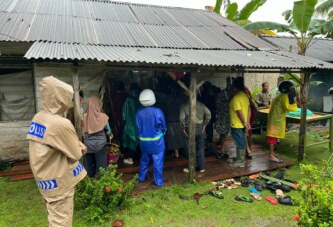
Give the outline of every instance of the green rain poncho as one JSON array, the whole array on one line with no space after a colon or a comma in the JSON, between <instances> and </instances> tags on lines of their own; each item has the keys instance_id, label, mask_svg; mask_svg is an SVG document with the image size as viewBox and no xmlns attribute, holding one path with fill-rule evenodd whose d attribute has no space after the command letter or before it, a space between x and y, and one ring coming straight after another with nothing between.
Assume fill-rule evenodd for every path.
<instances>
[{"instance_id":1,"label":"green rain poncho","mask_svg":"<svg viewBox=\"0 0 333 227\"><path fill-rule=\"evenodd\" d=\"M141 107L141 105L139 101L139 92L137 91L131 91L129 96L126 100L123 106L122 116L125 124L125 127L122 139L124 149L125 148L127 148L135 151L137 146L139 142L138 130L136 124L136 114L137 110Z\"/></svg>"},{"instance_id":2,"label":"green rain poncho","mask_svg":"<svg viewBox=\"0 0 333 227\"><path fill-rule=\"evenodd\" d=\"M287 112L293 112L297 111L297 104L289 104L289 102L288 95L282 93L273 99L268 116L267 132L267 136L277 138L285 138L286 122L286 118Z\"/></svg>"}]
</instances>

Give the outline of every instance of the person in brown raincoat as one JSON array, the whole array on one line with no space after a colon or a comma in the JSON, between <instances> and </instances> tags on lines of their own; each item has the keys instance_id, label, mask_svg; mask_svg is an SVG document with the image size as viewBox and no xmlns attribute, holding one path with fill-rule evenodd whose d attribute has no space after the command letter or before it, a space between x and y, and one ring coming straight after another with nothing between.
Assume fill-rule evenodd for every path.
<instances>
[{"instance_id":1,"label":"person in brown raincoat","mask_svg":"<svg viewBox=\"0 0 333 227\"><path fill-rule=\"evenodd\" d=\"M74 190L74 186L86 176L86 172L79 160L84 152L86 152L86 147L79 140L72 123L61 115L68 109L73 97L73 87L51 76L42 79L39 85L41 97L41 111L36 114L33 118L27 137L29 141L29 155L31 168L40 192L44 199L48 214L48 218L49 226L72 226Z\"/></svg>"}]
</instances>

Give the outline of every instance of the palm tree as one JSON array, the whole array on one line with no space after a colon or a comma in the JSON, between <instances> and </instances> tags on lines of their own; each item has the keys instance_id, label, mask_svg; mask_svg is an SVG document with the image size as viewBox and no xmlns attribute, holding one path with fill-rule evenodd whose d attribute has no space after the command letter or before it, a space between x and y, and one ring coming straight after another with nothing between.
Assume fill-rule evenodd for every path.
<instances>
[{"instance_id":1,"label":"palm tree","mask_svg":"<svg viewBox=\"0 0 333 227\"><path fill-rule=\"evenodd\" d=\"M217 0L216 3L214 10L216 13L221 14L221 10L222 6L226 18L242 26L243 26L252 22L248 18L260 7L268 0L252 0L245 5L241 10L238 10L238 4L234 2L233 3L229 0Z\"/></svg>"}]
</instances>

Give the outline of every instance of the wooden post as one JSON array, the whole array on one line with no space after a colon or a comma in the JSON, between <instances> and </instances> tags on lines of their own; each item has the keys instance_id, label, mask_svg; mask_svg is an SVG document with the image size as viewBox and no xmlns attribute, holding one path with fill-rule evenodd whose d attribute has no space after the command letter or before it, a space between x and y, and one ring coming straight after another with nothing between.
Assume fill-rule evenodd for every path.
<instances>
[{"instance_id":1,"label":"wooden post","mask_svg":"<svg viewBox=\"0 0 333 227\"><path fill-rule=\"evenodd\" d=\"M191 75L190 92L189 97L190 109L190 113L189 136L188 150L189 166L189 181L192 183L195 177L195 162L196 152L195 145L196 143L195 138L196 122L195 124L196 114L196 104L197 84L197 73L192 73Z\"/></svg>"},{"instance_id":2,"label":"wooden post","mask_svg":"<svg viewBox=\"0 0 333 227\"><path fill-rule=\"evenodd\" d=\"M82 123L81 110L80 102L79 89L80 91L79 82L78 68L77 66L73 66L72 80L74 92L74 115L75 127L79 140L82 141L82 128L81 121Z\"/></svg>"},{"instance_id":3,"label":"wooden post","mask_svg":"<svg viewBox=\"0 0 333 227\"><path fill-rule=\"evenodd\" d=\"M301 95L302 107L300 123L299 139L298 156L298 161L299 161L303 160L305 151L306 139L306 124L307 126L306 118L307 106L307 102L309 90L309 85L310 73L308 72L304 72L302 73L301 74ZM305 98L306 102L302 102Z\"/></svg>"}]
</instances>

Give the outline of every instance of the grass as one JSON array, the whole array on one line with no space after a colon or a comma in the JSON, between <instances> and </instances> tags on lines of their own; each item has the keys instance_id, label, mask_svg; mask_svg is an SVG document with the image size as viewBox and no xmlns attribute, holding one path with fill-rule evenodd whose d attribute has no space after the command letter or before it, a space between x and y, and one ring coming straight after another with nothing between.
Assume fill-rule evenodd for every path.
<instances>
[{"instance_id":1,"label":"grass","mask_svg":"<svg viewBox=\"0 0 333 227\"><path fill-rule=\"evenodd\" d=\"M232 190L223 190L225 199L221 200L208 196L203 196L198 206L194 200L183 200L179 199L179 195L190 196L197 192L202 194L213 186L209 183L196 183L194 184L176 185L153 191L149 191L139 196L131 198L132 204L128 209L118 212L115 219L123 219L126 226L229 226L296 226L293 216L297 214L297 207L291 207L279 205L274 206L265 201L255 201L253 204L233 201L234 196L239 194L248 195L247 188L240 188ZM0 226L47 226L47 215L43 203L42 198L33 180L16 182L9 182L4 178L0 178ZM296 161L296 155L298 136L297 132L290 131L279 146L279 152L282 158ZM310 148L307 151L306 159L301 163L309 163L320 166L323 160L327 160L330 155L327 145L321 145ZM84 210L75 210L73 226L99 226L96 224L86 224L83 219L84 214ZM301 178L299 165L298 164L286 170L286 177L298 180ZM327 134L327 132L308 132L309 142L318 142L322 140L321 135ZM254 143L260 143L267 148L264 136L255 136ZM294 191L288 194L294 198L298 198L298 193ZM264 191L262 196L273 195L268 191ZM111 222L104 225L105 226L111 226Z\"/></svg>"}]
</instances>

